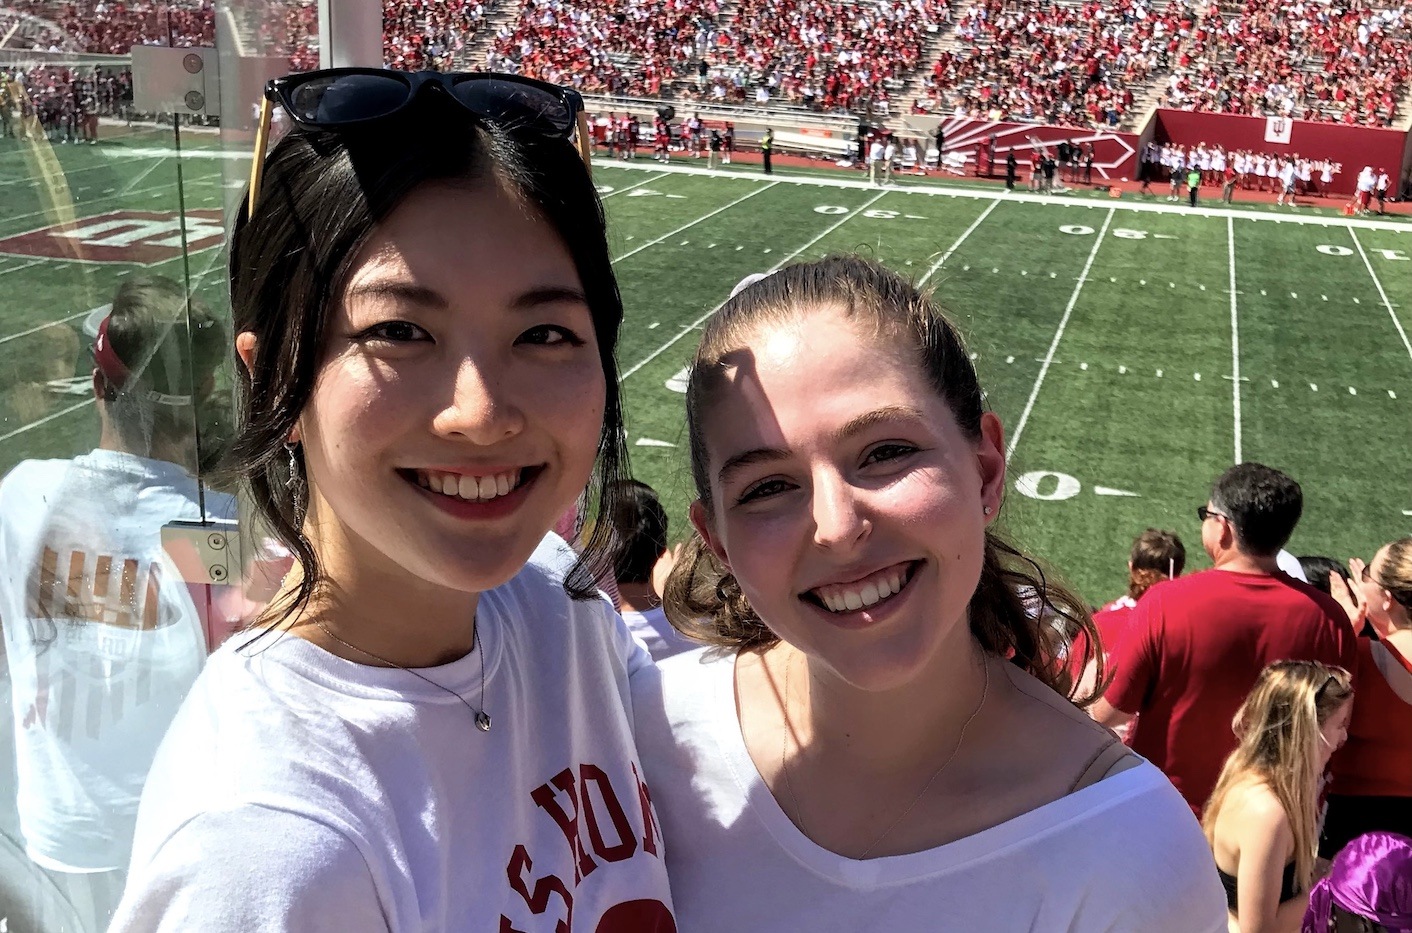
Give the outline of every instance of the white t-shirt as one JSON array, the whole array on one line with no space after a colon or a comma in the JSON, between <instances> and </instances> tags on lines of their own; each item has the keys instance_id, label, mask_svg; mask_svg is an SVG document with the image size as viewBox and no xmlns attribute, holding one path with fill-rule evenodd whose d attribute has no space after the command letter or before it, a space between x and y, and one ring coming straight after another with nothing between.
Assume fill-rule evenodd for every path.
<instances>
[{"instance_id":1,"label":"white t-shirt","mask_svg":"<svg viewBox=\"0 0 1412 933\"><path fill-rule=\"evenodd\" d=\"M418 672L481 706L481 652L485 652L485 705L493 729L482 733L461 700L404 670L365 666L343 660L296 636L273 635L254 642L238 636L212 655L162 746L142 801L128 886L111 931L358 933L362 931L553 931L561 920L574 930L669 930L672 916L661 839L632 739L628 675L652 664L604 599L574 602L561 590L561 568L573 559L553 535L515 579L479 598L477 650L455 662Z\"/></svg>"},{"instance_id":2,"label":"white t-shirt","mask_svg":"<svg viewBox=\"0 0 1412 933\"><path fill-rule=\"evenodd\" d=\"M681 933L758 930L863 931L1101 931L1105 933L1224 933L1228 924L1225 900L1210 852L1188 806L1161 772L1146 762L993 828L929 851L858 861L826 851L797 830L762 781L744 744L736 714L733 654L709 649L677 657L633 679L639 745L669 848L668 862Z\"/></svg>"},{"instance_id":3,"label":"white t-shirt","mask_svg":"<svg viewBox=\"0 0 1412 933\"><path fill-rule=\"evenodd\" d=\"M164 562L160 528L169 521L201 519L196 479L178 465L100 448L71 460L23 461L0 484L0 615L12 700L20 824L29 858L56 871L95 872L126 867L142 788L158 744L206 658L206 639L192 594ZM235 518L236 505L229 495L206 492L206 518Z\"/></svg>"},{"instance_id":4,"label":"white t-shirt","mask_svg":"<svg viewBox=\"0 0 1412 933\"><path fill-rule=\"evenodd\" d=\"M654 661L659 662L669 657L700 647L699 643L686 638L673 627L668 620L662 607L658 606L642 612L627 610L622 612L622 616L633 635L646 646Z\"/></svg>"}]
</instances>

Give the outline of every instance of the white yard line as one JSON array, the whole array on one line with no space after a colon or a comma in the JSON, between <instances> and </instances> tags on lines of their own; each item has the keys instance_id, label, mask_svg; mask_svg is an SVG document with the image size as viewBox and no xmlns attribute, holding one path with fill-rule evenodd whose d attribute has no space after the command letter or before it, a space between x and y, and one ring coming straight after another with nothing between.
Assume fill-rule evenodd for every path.
<instances>
[{"instance_id":1,"label":"white yard line","mask_svg":"<svg viewBox=\"0 0 1412 933\"><path fill-rule=\"evenodd\" d=\"M773 187L780 182L775 181L757 188L729 203L652 240L647 242L612 260L614 264L622 261L650 247L658 244L694 226L719 214L760 193Z\"/></svg>"},{"instance_id":2,"label":"white yard line","mask_svg":"<svg viewBox=\"0 0 1412 933\"><path fill-rule=\"evenodd\" d=\"M81 311L61 319L44 323L10 335L0 337L0 345L52 327L58 326L88 315L91 311Z\"/></svg>"},{"instance_id":3,"label":"white yard line","mask_svg":"<svg viewBox=\"0 0 1412 933\"><path fill-rule=\"evenodd\" d=\"M857 216L889 192L885 190L879 192L873 197L823 230L822 232L766 270L766 274L776 271L804 252L852 218ZM690 324L682 328L671 338L643 359L624 372L620 377L620 383L640 370L676 343L683 337L699 326L727 302L723 301L701 315Z\"/></svg>"},{"instance_id":4,"label":"white yard line","mask_svg":"<svg viewBox=\"0 0 1412 933\"><path fill-rule=\"evenodd\" d=\"M148 177L159 167L168 161L168 157L162 157L154 161L152 165L127 184L126 186L118 191L115 196L124 196Z\"/></svg>"},{"instance_id":5,"label":"white yard line","mask_svg":"<svg viewBox=\"0 0 1412 933\"><path fill-rule=\"evenodd\" d=\"M73 404L51 414L0 436L0 442L6 441L14 437L38 427L93 403L94 399L90 397Z\"/></svg>"},{"instance_id":6,"label":"white yard line","mask_svg":"<svg viewBox=\"0 0 1412 933\"><path fill-rule=\"evenodd\" d=\"M991 203L930 268L917 284L922 287L944 263L950 257L1001 202L997 200Z\"/></svg>"},{"instance_id":7,"label":"white yard line","mask_svg":"<svg viewBox=\"0 0 1412 933\"><path fill-rule=\"evenodd\" d=\"M35 259L16 266L11 267L0 270L0 276L7 275L16 272L38 265L44 261L43 259Z\"/></svg>"},{"instance_id":8,"label":"white yard line","mask_svg":"<svg viewBox=\"0 0 1412 933\"><path fill-rule=\"evenodd\" d=\"M1242 443L1241 382L1235 258L1234 224L1232 218L1227 218L1228 236L1229 282L1231 326L1234 445L1234 461L1237 465L1243 462Z\"/></svg>"},{"instance_id":9,"label":"white yard line","mask_svg":"<svg viewBox=\"0 0 1412 933\"><path fill-rule=\"evenodd\" d=\"M613 190L601 195L601 200L606 200L619 194L639 188L667 177L665 172L620 189L616 188Z\"/></svg>"},{"instance_id":10,"label":"white yard line","mask_svg":"<svg viewBox=\"0 0 1412 933\"><path fill-rule=\"evenodd\" d=\"M1412 344L1383 287L1371 264L1366 252L1358 239L1354 230L1350 228L1349 232L1368 271L1383 303L1388 312L1408 354L1412 358Z\"/></svg>"},{"instance_id":11,"label":"white yard line","mask_svg":"<svg viewBox=\"0 0 1412 933\"><path fill-rule=\"evenodd\" d=\"M1093 246L1066 307L1053 339L1049 347L1029 396L1006 451L1006 461L1010 460L1019 442L1070 318L1107 230L1115 214L1115 209L1110 207L1109 211L1101 228L1097 235Z\"/></svg>"},{"instance_id":12,"label":"white yard line","mask_svg":"<svg viewBox=\"0 0 1412 933\"><path fill-rule=\"evenodd\" d=\"M911 185L894 183L885 190L895 193L990 200L1003 200L1021 203L1059 205L1097 210L1105 209L1178 216L1194 216L1329 227L1386 230L1398 232L1412 231L1412 223L1289 213L1200 207L1192 208L1185 204L1151 203L1132 200L1130 195L1109 203L1093 199L1073 199L1063 196L1007 192L1003 188L949 187L938 185ZM776 175L782 183L825 188L867 190L877 190L877 186L861 178L825 178L814 176ZM764 178L763 174L754 176L739 172L674 165L636 166L630 163L617 163L623 169L720 178Z\"/></svg>"}]
</instances>

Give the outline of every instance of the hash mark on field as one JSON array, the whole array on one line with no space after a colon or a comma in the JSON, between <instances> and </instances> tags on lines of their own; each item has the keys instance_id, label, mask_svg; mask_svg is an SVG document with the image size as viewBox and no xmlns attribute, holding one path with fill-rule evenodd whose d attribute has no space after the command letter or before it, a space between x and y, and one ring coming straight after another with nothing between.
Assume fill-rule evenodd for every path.
<instances>
[{"instance_id":1,"label":"hash mark on field","mask_svg":"<svg viewBox=\"0 0 1412 933\"><path fill-rule=\"evenodd\" d=\"M1145 279L1140 279L1140 285L1144 286L1147 284Z\"/></svg>"},{"instance_id":2,"label":"hash mark on field","mask_svg":"<svg viewBox=\"0 0 1412 933\"><path fill-rule=\"evenodd\" d=\"M1260 293L1263 297L1267 295L1267 293L1265 289L1261 289Z\"/></svg>"},{"instance_id":3,"label":"hash mark on field","mask_svg":"<svg viewBox=\"0 0 1412 933\"><path fill-rule=\"evenodd\" d=\"M1290 292L1290 297L1293 299L1297 299L1298 297L1297 293L1295 292Z\"/></svg>"},{"instance_id":4,"label":"hash mark on field","mask_svg":"<svg viewBox=\"0 0 1412 933\"><path fill-rule=\"evenodd\" d=\"M1056 273L1052 271L1049 273L1049 277L1052 279L1056 278Z\"/></svg>"},{"instance_id":5,"label":"hash mark on field","mask_svg":"<svg viewBox=\"0 0 1412 933\"><path fill-rule=\"evenodd\" d=\"M1328 296L1323 294L1321 294L1321 300L1327 302L1328 300Z\"/></svg>"},{"instance_id":6,"label":"hash mark on field","mask_svg":"<svg viewBox=\"0 0 1412 933\"><path fill-rule=\"evenodd\" d=\"M1162 378L1163 376L1163 370L1161 369L1157 369L1156 372L1156 377L1158 378Z\"/></svg>"},{"instance_id":7,"label":"hash mark on field","mask_svg":"<svg viewBox=\"0 0 1412 933\"><path fill-rule=\"evenodd\" d=\"M1392 399L1396 399L1396 393L1392 390L1387 390L1388 396Z\"/></svg>"},{"instance_id":8,"label":"hash mark on field","mask_svg":"<svg viewBox=\"0 0 1412 933\"><path fill-rule=\"evenodd\" d=\"M1317 392L1318 388L1317 384L1312 383L1308 384L1310 385L1311 391Z\"/></svg>"},{"instance_id":9,"label":"hash mark on field","mask_svg":"<svg viewBox=\"0 0 1412 933\"><path fill-rule=\"evenodd\" d=\"M740 251L744 249L743 245L739 245L735 247L736 251Z\"/></svg>"},{"instance_id":10,"label":"hash mark on field","mask_svg":"<svg viewBox=\"0 0 1412 933\"><path fill-rule=\"evenodd\" d=\"M1012 354L1011 356L1007 356L1006 361L1007 364L1013 364L1015 359L1015 358Z\"/></svg>"},{"instance_id":11,"label":"hash mark on field","mask_svg":"<svg viewBox=\"0 0 1412 933\"><path fill-rule=\"evenodd\" d=\"M1175 283L1173 282L1169 282L1169 288L1173 288L1175 287Z\"/></svg>"},{"instance_id":12,"label":"hash mark on field","mask_svg":"<svg viewBox=\"0 0 1412 933\"><path fill-rule=\"evenodd\" d=\"M1279 381L1271 379L1272 388L1279 389Z\"/></svg>"},{"instance_id":13,"label":"hash mark on field","mask_svg":"<svg viewBox=\"0 0 1412 933\"><path fill-rule=\"evenodd\" d=\"M655 321L648 325L648 329L655 329L660 326L660 322L655 322Z\"/></svg>"},{"instance_id":14,"label":"hash mark on field","mask_svg":"<svg viewBox=\"0 0 1412 933\"><path fill-rule=\"evenodd\" d=\"M1082 371L1087 371L1089 365L1085 362L1079 364Z\"/></svg>"},{"instance_id":15,"label":"hash mark on field","mask_svg":"<svg viewBox=\"0 0 1412 933\"><path fill-rule=\"evenodd\" d=\"M1350 395L1354 396L1358 395L1355 387L1349 386L1348 391Z\"/></svg>"},{"instance_id":16,"label":"hash mark on field","mask_svg":"<svg viewBox=\"0 0 1412 933\"><path fill-rule=\"evenodd\" d=\"M1360 301L1358 297L1353 297L1353 303L1358 304L1360 304Z\"/></svg>"},{"instance_id":17,"label":"hash mark on field","mask_svg":"<svg viewBox=\"0 0 1412 933\"><path fill-rule=\"evenodd\" d=\"M1201 381L1201 375L1199 372L1195 372L1197 373L1194 373L1194 380L1198 382Z\"/></svg>"},{"instance_id":18,"label":"hash mark on field","mask_svg":"<svg viewBox=\"0 0 1412 933\"><path fill-rule=\"evenodd\" d=\"M1119 374L1126 374L1127 370L1126 366L1120 365L1118 369Z\"/></svg>"},{"instance_id":19,"label":"hash mark on field","mask_svg":"<svg viewBox=\"0 0 1412 933\"><path fill-rule=\"evenodd\" d=\"M1201 284L1198 286L1201 291L1206 291L1206 286L1203 284Z\"/></svg>"},{"instance_id":20,"label":"hash mark on field","mask_svg":"<svg viewBox=\"0 0 1412 933\"><path fill-rule=\"evenodd\" d=\"M1006 452L1006 462L1010 460L1017 446L1040 391L1048 369L1052 364L1054 357L1071 315L1109 227L1117 209L1110 207L1100 230L1094 239L1094 243L1069 300L1027 401Z\"/></svg>"},{"instance_id":21,"label":"hash mark on field","mask_svg":"<svg viewBox=\"0 0 1412 933\"><path fill-rule=\"evenodd\" d=\"M771 252L772 252L772 248L764 248L763 253L767 254Z\"/></svg>"}]
</instances>

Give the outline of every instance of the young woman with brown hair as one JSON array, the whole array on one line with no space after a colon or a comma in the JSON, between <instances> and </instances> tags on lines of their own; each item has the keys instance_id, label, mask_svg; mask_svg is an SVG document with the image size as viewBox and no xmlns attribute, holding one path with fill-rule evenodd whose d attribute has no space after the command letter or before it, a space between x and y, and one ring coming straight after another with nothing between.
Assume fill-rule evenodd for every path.
<instances>
[{"instance_id":1,"label":"young woman with brown hair","mask_svg":"<svg viewBox=\"0 0 1412 933\"><path fill-rule=\"evenodd\" d=\"M698 536L670 578L665 600L673 623L716 648L677 657L633 680L639 742L663 825L681 930L780 929L1217 931L1225 927L1219 888L1195 821L1168 781L1072 704L1062 641L1051 621L1091 629L1085 608L993 530L1006 477L1003 428L984 406L981 388L959 333L924 293L875 263L850 256L785 267L739 291L708 323L688 381L687 416L697 500L689 511Z\"/></svg>"}]
</instances>

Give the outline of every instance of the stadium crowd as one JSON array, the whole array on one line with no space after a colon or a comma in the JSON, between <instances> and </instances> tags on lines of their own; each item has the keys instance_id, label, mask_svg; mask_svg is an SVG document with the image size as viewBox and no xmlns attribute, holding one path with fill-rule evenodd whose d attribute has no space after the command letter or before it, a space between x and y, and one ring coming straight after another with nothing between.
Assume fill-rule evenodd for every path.
<instances>
[{"instance_id":1,"label":"stadium crowd","mask_svg":"<svg viewBox=\"0 0 1412 933\"><path fill-rule=\"evenodd\" d=\"M1117 125L1133 106L1136 91L1165 68L1178 41L1186 7L1180 1L1155 10L1144 0L1090 0L1082 4L1029 4L1017 7L1002 0L976 0L962 12L956 23L956 46L933 63L924 83L925 95L913 103L916 112L940 112L978 119L1032 121L1063 125Z\"/></svg>"},{"instance_id":2,"label":"stadium crowd","mask_svg":"<svg viewBox=\"0 0 1412 933\"><path fill-rule=\"evenodd\" d=\"M1189 24L1190 38L1164 88L1167 105L1183 109L1262 116L1290 116L1308 120L1389 127L1395 118L1398 101L1407 90L1412 72L1412 6L1380 8L1361 3L1335 4L1273 0L1246 0L1232 15L1213 2Z\"/></svg>"},{"instance_id":3,"label":"stadium crowd","mask_svg":"<svg viewBox=\"0 0 1412 933\"><path fill-rule=\"evenodd\" d=\"M515 23L499 28L486 64L488 69L523 73L588 91L605 91L612 94L657 95L674 80L711 40L719 7L715 0L561 0L526 0Z\"/></svg>"},{"instance_id":4,"label":"stadium crowd","mask_svg":"<svg viewBox=\"0 0 1412 933\"><path fill-rule=\"evenodd\" d=\"M32 41L30 47L54 51L76 50L104 54L125 54L135 45L163 45L188 46L209 46L214 44L214 0L179 0L159 3L152 0L67 0L59 4L42 0L14 0L6 4L7 10L50 22L58 29ZM42 45L47 37L50 45Z\"/></svg>"},{"instance_id":5,"label":"stadium crowd","mask_svg":"<svg viewBox=\"0 0 1412 933\"><path fill-rule=\"evenodd\" d=\"M713 52L701 62L694 93L718 101L788 102L826 111L846 111L868 108L885 113L903 78L918 66L927 39L949 20L946 0L889 0L864 6L839 0L742 0L734 20L721 28Z\"/></svg>"},{"instance_id":6,"label":"stadium crowd","mask_svg":"<svg viewBox=\"0 0 1412 933\"><path fill-rule=\"evenodd\" d=\"M454 54L464 49L485 22L485 6L478 0L446 0L439 2L424 0L383 0L384 62L391 67L409 70L452 70Z\"/></svg>"}]
</instances>

